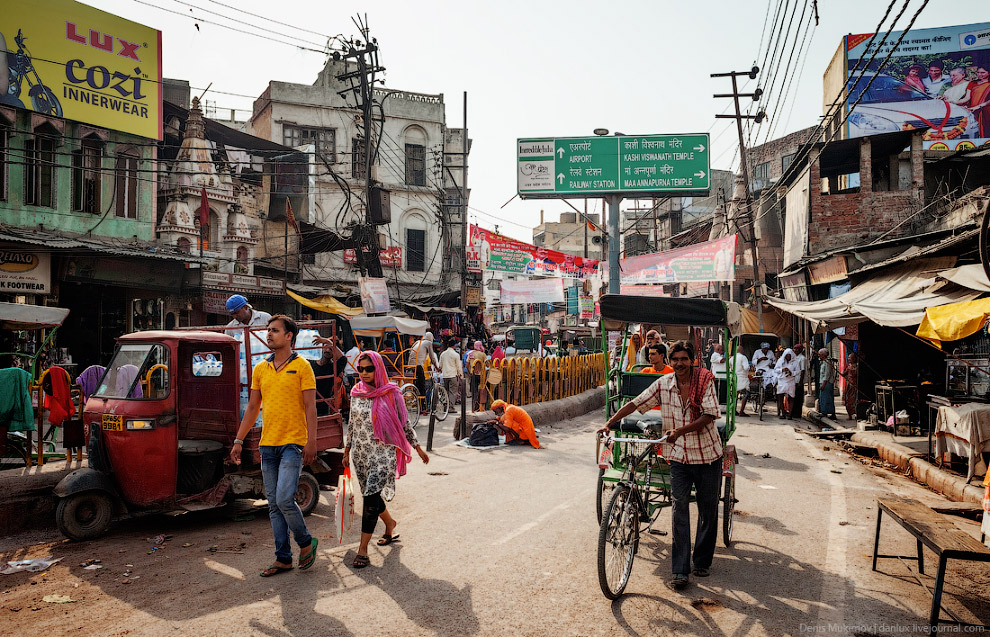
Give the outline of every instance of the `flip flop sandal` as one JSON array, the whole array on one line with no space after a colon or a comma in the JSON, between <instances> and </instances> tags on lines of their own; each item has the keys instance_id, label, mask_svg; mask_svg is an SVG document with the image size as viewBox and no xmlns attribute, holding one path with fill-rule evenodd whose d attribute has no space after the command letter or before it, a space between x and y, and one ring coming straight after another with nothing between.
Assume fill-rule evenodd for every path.
<instances>
[{"instance_id":1,"label":"flip flop sandal","mask_svg":"<svg viewBox=\"0 0 990 637\"><path fill-rule=\"evenodd\" d=\"M397 541L398 541L400 536L398 534L392 535L387 534L383 534L383 536L378 540L377 545L381 546L385 546Z\"/></svg>"},{"instance_id":2,"label":"flip flop sandal","mask_svg":"<svg viewBox=\"0 0 990 637\"><path fill-rule=\"evenodd\" d=\"M318 544L318 538L313 537L310 544L311 550L308 555L304 558L300 555L299 564L299 570L305 570L311 567L315 563L316 555L316 551Z\"/></svg>"},{"instance_id":3,"label":"flip flop sandal","mask_svg":"<svg viewBox=\"0 0 990 637\"><path fill-rule=\"evenodd\" d=\"M290 571L294 568L291 566L281 566L274 563L267 568L258 574L262 577L269 577L285 572Z\"/></svg>"},{"instance_id":4,"label":"flip flop sandal","mask_svg":"<svg viewBox=\"0 0 990 637\"><path fill-rule=\"evenodd\" d=\"M370 565L370 560L369 556L361 555L356 555L354 560L352 566L356 569L364 568Z\"/></svg>"}]
</instances>

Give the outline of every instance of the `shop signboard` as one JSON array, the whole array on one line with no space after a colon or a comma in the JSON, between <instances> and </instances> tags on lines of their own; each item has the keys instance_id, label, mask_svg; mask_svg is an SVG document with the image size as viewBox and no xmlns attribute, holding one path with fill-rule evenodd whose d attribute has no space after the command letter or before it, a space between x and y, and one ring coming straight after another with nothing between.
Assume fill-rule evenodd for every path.
<instances>
[{"instance_id":1,"label":"shop signboard","mask_svg":"<svg viewBox=\"0 0 990 637\"><path fill-rule=\"evenodd\" d=\"M580 257L518 241L472 225L470 229L471 243L468 249L476 254L479 268L494 271L536 276L585 279L599 276L599 261Z\"/></svg>"},{"instance_id":2,"label":"shop signboard","mask_svg":"<svg viewBox=\"0 0 990 637\"><path fill-rule=\"evenodd\" d=\"M911 30L902 38L903 31L893 31L884 39L883 34L857 34L845 36L844 78L849 100L843 103L847 112L852 104L857 104L848 117L848 137L856 137L903 130L924 129L923 144L926 150L958 151L982 146L990 140L990 107L986 106L990 96L990 85L985 72L990 61L990 22Z\"/></svg>"},{"instance_id":3,"label":"shop signboard","mask_svg":"<svg viewBox=\"0 0 990 637\"><path fill-rule=\"evenodd\" d=\"M652 297L668 297L672 294L665 293L662 285L629 285L623 284L619 286L621 295Z\"/></svg>"},{"instance_id":4,"label":"shop signboard","mask_svg":"<svg viewBox=\"0 0 990 637\"><path fill-rule=\"evenodd\" d=\"M46 0L42 9L38 3L0 0L0 61L12 72L0 74L0 104L29 110L39 114L72 120L153 139L162 139L162 40L160 31L71 0Z\"/></svg>"},{"instance_id":5,"label":"shop signboard","mask_svg":"<svg viewBox=\"0 0 990 637\"><path fill-rule=\"evenodd\" d=\"M203 311L207 313L223 315L227 315L226 302L230 296L230 292L226 292L214 290L203 290Z\"/></svg>"},{"instance_id":6,"label":"shop signboard","mask_svg":"<svg viewBox=\"0 0 990 637\"><path fill-rule=\"evenodd\" d=\"M201 277L202 287L205 288L247 294L261 294L271 296L281 296L285 294L285 282L279 279L250 275L243 275L209 271L202 271Z\"/></svg>"},{"instance_id":7,"label":"shop signboard","mask_svg":"<svg viewBox=\"0 0 990 637\"><path fill-rule=\"evenodd\" d=\"M468 306L475 307L479 305L481 301L481 288L477 287L470 286L466 288L466 303Z\"/></svg>"},{"instance_id":8,"label":"shop signboard","mask_svg":"<svg viewBox=\"0 0 990 637\"><path fill-rule=\"evenodd\" d=\"M594 316L594 299L590 296L579 296L579 318L583 320L591 320Z\"/></svg>"},{"instance_id":9,"label":"shop signboard","mask_svg":"<svg viewBox=\"0 0 990 637\"><path fill-rule=\"evenodd\" d=\"M381 248L379 257L382 267L402 267L403 263L402 258L402 250L401 246L392 246L385 248ZM356 249L344 249L344 262L348 264L357 264ZM364 247L362 251L369 254L370 250L368 247Z\"/></svg>"},{"instance_id":10,"label":"shop signboard","mask_svg":"<svg viewBox=\"0 0 990 637\"><path fill-rule=\"evenodd\" d=\"M631 257L620 261L621 283L630 285L643 284L662 284L719 281L735 281L736 234L727 237L659 253Z\"/></svg>"},{"instance_id":11,"label":"shop signboard","mask_svg":"<svg viewBox=\"0 0 990 637\"><path fill-rule=\"evenodd\" d=\"M504 305L538 303L561 303L565 301L564 283L562 279L541 279L537 280L505 280L501 281L500 303Z\"/></svg>"},{"instance_id":12,"label":"shop signboard","mask_svg":"<svg viewBox=\"0 0 990 637\"><path fill-rule=\"evenodd\" d=\"M51 289L50 255L44 252L33 252L18 246L0 246L0 293L31 294L50 295Z\"/></svg>"}]
</instances>

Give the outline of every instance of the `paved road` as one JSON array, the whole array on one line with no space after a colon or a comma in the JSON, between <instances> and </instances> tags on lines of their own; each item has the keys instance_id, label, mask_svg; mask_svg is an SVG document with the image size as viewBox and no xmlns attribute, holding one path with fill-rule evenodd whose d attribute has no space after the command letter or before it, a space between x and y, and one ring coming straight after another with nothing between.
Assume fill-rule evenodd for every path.
<instances>
[{"instance_id":1,"label":"paved road","mask_svg":"<svg viewBox=\"0 0 990 637\"><path fill-rule=\"evenodd\" d=\"M400 543L385 548L373 547L371 568L352 570L357 528L339 546L330 535L330 508L324 504L308 521L321 540L320 558L312 570L263 579L256 574L271 558L272 544L266 516L238 522L223 514L146 519L118 524L107 538L87 544L66 543L49 533L0 538L0 558L7 560L51 554L65 558L46 573L0 576L0 624L6 633L106 635L617 635L774 635L822 632L869 635L908 630L926 617L929 599L901 563L888 562L881 573L870 572L876 496L892 492L936 503L941 498L898 476L865 465L829 444L795 433L789 422L744 420L734 440L740 454L735 544L728 550L719 543L712 576L676 594L662 584L669 575L669 537L645 537L625 597L611 604L598 589L596 564L594 429L604 416L599 412L543 430L544 450L516 447L486 452L439 445L429 465L413 464L390 508L399 522ZM969 620L990 620L988 576L974 567L948 579L946 606ZM884 536L889 548L910 552L911 538L892 526ZM163 532L174 536L161 550L150 551L149 537ZM76 601L64 605L41 601L46 594L67 595ZM103 570L86 571L78 563L90 558L102 559ZM669 529L669 510L658 526ZM959 523L978 535L975 523ZM229 552L208 553L211 544Z\"/></svg>"}]
</instances>

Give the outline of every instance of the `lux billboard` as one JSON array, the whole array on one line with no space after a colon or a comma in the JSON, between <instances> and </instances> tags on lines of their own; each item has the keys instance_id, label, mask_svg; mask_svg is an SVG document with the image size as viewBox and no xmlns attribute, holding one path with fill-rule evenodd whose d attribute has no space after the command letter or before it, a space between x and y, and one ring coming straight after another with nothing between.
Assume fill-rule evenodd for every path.
<instances>
[{"instance_id":1,"label":"lux billboard","mask_svg":"<svg viewBox=\"0 0 990 637\"><path fill-rule=\"evenodd\" d=\"M42 3L19 0L0 0L0 103L44 114L155 139L162 138L161 83L161 32L71 0L47 0Z\"/></svg>"},{"instance_id":2,"label":"lux billboard","mask_svg":"<svg viewBox=\"0 0 990 637\"><path fill-rule=\"evenodd\" d=\"M925 149L956 151L983 145L990 141L990 27L990 22L966 25L914 30L909 31L895 48L903 32L893 31L881 45L883 34L847 35L843 42L844 84L848 92L847 108L859 101L848 117L848 138L895 131L928 128L923 137ZM826 76L826 98L829 92L829 70ZM889 60L881 67L881 62L890 55Z\"/></svg>"}]
</instances>

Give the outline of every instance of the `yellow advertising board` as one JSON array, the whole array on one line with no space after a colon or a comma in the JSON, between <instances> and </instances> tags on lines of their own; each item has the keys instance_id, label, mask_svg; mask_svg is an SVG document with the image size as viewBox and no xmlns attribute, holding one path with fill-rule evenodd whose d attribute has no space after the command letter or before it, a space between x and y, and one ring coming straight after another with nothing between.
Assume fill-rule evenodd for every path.
<instances>
[{"instance_id":1,"label":"yellow advertising board","mask_svg":"<svg viewBox=\"0 0 990 637\"><path fill-rule=\"evenodd\" d=\"M161 32L72 0L0 0L0 103L45 114L156 139L162 138L161 85L162 77Z\"/></svg>"}]
</instances>

